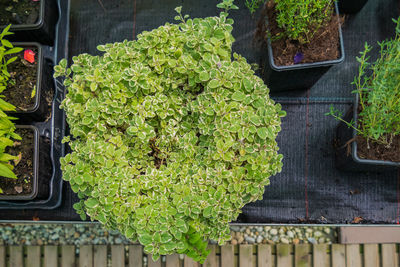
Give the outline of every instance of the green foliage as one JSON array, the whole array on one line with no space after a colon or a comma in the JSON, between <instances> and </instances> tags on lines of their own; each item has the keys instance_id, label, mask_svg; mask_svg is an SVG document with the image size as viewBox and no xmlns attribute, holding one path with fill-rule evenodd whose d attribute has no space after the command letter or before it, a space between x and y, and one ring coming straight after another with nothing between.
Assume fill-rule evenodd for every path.
<instances>
[{"instance_id":1,"label":"green foliage","mask_svg":"<svg viewBox=\"0 0 400 267\"><path fill-rule=\"evenodd\" d=\"M333 6L334 0L273 0L275 4L275 10L277 13L277 25L285 31L283 33L272 37L276 39L279 38L287 38L298 41L303 44L311 41L314 35L319 28L325 26L330 21L333 10Z\"/></svg>"},{"instance_id":2,"label":"green foliage","mask_svg":"<svg viewBox=\"0 0 400 267\"><path fill-rule=\"evenodd\" d=\"M390 145L394 136L400 134L400 37L400 18L392 20L396 23L396 37L392 40L388 40L378 43L380 47L380 57L372 64L368 62L370 58L367 54L371 51L372 47L365 43L365 49L357 59L360 64L359 71L353 82L357 89L353 93L359 94L359 103L361 107L361 111L359 114L357 128L354 124L354 122L346 123L357 130L358 134L370 140L383 144ZM331 111L327 114L343 121L340 113L331 106Z\"/></svg>"},{"instance_id":3,"label":"green foliage","mask_svg":"<svg viewBox=\"0 0 400 267\"><path fill-rule=\"evenodd\" d=\"M145 31L137 36L137 40L97 46L104 54L100 56L84 54L73 57L73 64L68 69L66 60L62 60L55 68L55 76L66 76L64 83L68 92L61 106L66 112L71 135L63 141L68 143L73 151L61 160L63 176L82 200L73 206L83 219L87 215L112 229L117 229L132 240L139 240L147 253L151 253L156 260L162 254L184 253L201 263L208 256L207 243L210 238L221 244L230 239L228 222L236 219L245 204L262 198L265 186L269 184L269 177L281 171L282 161L275 138L280 130L281 119L286 113L268 97L269 90L251 68L244 58L236 54L231 59L233 38L231 33L233 20L226 18L226 12L222 12L219 17L212 17L191 19L181 15L181 9L177 8L180 24L166 24L149 32Z\"/></svg>"},{"instance_id":4,"label":"green foliage","mask_svg":"<svg viewBox=\"0 0 400 267\"><path fill-rule=\"evenodd\" d=\"M245 5L249 10L252 15L258 8L259 8L262 3L264 3L264 0L245 0Z\"/></svg>"},{"instance_id":5,"label":"green foliage","mask_svg":"<svg viewBox=\"0 0 400 267\"><path fill-rule=\"evenodd\" d=\"M0 176L10 178L17 178L12 171L13 167L9 162L11 160L17 160L18 157L10 155L5 152L7 147L12 146L13 144L12 138L18 140L22 139L15 133L15 125L12 123L13 117L8 116L5 112L10 111L15 111L15 107L9 103L3 100L4 97L1 93L6 89L9 79L10 75L7 70L7 66L11 63L16 60L16 57L7 57L5 56L20 52L23 49L14 47L9 41L4 38L6 36L12 34L8 29L12 26L9 25L0 33Z\"/></svg>"}]
</instances>

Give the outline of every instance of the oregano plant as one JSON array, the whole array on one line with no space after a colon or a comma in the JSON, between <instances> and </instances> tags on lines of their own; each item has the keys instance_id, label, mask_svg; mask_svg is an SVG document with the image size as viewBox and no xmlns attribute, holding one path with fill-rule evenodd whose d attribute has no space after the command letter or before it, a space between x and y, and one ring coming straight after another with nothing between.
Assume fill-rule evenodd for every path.
<instances>
[{"instance_id":1,"label":"oregano plant","mask_svg":"<svg viewBox=\"0 0 400 267\"><path fill-rule=\"evenodd\" d=\"M70 182L72 190L77 193L81 201L73 206L84 220L88 214L92 220L97 220L110 229L116 229L132 240L138 240L144 247L145 253L151 253L154 259L166 254L183 253L202 263L209 252L207 248L208 240L214 240L222 244L230 239L229 222L236 219L245 204L262 198L265 186L269 184L269 177L281 171L282 159L275 139L280 130L281 118L286 115L279 105L269 98L269 90L242 56L232 52L233 37L231 33L233 20L227 17L229 9L235 8L232 0L226 0L218 6L225 9L219 16L193 19L181 14L181 7L176 8L178 24L167 23L154 30L142 32L135 40L97 46L102 56L83 54L73 57L73 63L68 69L66 60L62 60L55 68L55 76L65 76L64 83L68 91L61 106L66 112L71 135L65 139L73 151L61 160L64 179Z\"/></svg>"},{"instance_id":2,"label":"oregano plant","mask_svg":"<svg viewBox=\"0 0 400 267\"><path fill-rule=\"evenodd\" d=\"M271 37L275 39L282 38L288 38L291 40L297 41L302 44L309 43L319 28L325 26L330 21L333 10L333 4L335 0L273 0L277 16L276 20L279 27L285 31L276 36Z\"/></svg>"}]
</instances>

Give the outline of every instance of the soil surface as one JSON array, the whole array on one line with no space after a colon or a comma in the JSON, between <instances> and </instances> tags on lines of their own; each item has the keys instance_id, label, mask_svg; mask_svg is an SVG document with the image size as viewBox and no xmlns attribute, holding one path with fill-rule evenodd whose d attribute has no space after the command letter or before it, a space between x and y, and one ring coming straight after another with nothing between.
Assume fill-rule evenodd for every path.
<instances>
[{"instance_id":1,"label":"soil surface","mask_svg":"<svg viewBox=\"0 0 400 267\"><path fill-rule=\"evenodd\" d=\"M33 167L34 149L34 132L30 129L18 129L17 127L16 131L23 139L19 141L16 141L14 147L7 147L6 152L12 155L17 155L21 154L21 159L17 165L16 164L13 171L19 179L13 179L2 177L0 177L0 187L3 191L3 195L27 195L31 193L33 189L33 181L34 171ZM15 162L11 161L11 164L15 164Z\"/></svg>"},{"instance_id":2,"label":"soil surface","mask_svg":"<svg viewBox=\"0 0 400 267\"><path fill-rule=\"evenodd\" d=\"M36 23L39 17L40 1L26 0L0 0L0 25L4 25L13 24L17 25L20 24L32 24Z\"/></svg>"},{"instance_id":3,"label":"soil surface","mask_svg":"<svg viewBox=\"0 0 400 267\"><path fill-rule=\"evenodd\" d=\"M369 141L368 143L366 138L359 136L356 137L357 147L357 153L360 158L374 160L382 160L396 162L400 162L400 136L393 137L393 141L389 148L385 145Z\"/></svg>"},{"instance_id":4,"label":"soil surface","mask_svg":"<svg viewBox=\"0 0 400 267\"><path fill-rule=\"evenodd\" d=\"M294 58L297 53L303 54L303 59L297 63L299 64L304 63L312 63L338 59L341 55L340 51L339 26L339 21L335 12L326 26L319 28L310 43L304 44L300 44L299 42L283 38L276 40L271 43L274 57L274 63L279 66L295 65ZM257 35L266 41L266 27L265 22L268 17L268 25L271 35L274 36L285 31L279 27L276 21L277 15L275 9L275 5L273 1L267 1L263 9L261 17L258 23Z\"/></svg>"},{"instance_id":5,"label":"soil surface","mask_svg":"<svg viewBox=\"0 0 400 267\"><path fill-rule=\"evenodd\" d=\"M37 84L38 61L38 49L34 47L24 47L24 50L17 55L18 59L10 64L7 68L11 76L6 89L3 93L5 96L5 100L15 106L17 111L26 111L33 108L35 103L35 94L37 93L36 82ZM31 49L35 54L35 63L30 63L24 59L24 51L27 49ZM16 55L12 55L8 58L10 58Z\"/></svg>"}]
</instances>

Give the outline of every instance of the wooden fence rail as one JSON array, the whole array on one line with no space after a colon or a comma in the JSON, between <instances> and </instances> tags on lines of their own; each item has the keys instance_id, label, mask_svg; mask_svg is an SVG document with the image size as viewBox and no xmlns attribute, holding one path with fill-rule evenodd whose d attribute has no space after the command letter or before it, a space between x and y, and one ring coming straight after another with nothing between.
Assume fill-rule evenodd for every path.
<instances>
[{"instance_id":1,"label":"wooden fence rail","mask_svg":"<svg viewBox=\"0 0 400 267\"><path fill-rule=\"evenodd\" d=\"M211 252L203 266L215 267L316 267L399 267L399 244L378 244L350 245L337 244L329 245L324 244L312 245L307 244L289 245L284 244L268 245L227 245L222 247L211 245ZM149 256L144 254L141 245L131 245L127 246L121 245L85 245L78 247L67 245L65 246L0 246L0 267L119 267L200 267L201 265L186 257L182 258L178 255L168 255L155 262Z\"/></svg>"}]
</instances>

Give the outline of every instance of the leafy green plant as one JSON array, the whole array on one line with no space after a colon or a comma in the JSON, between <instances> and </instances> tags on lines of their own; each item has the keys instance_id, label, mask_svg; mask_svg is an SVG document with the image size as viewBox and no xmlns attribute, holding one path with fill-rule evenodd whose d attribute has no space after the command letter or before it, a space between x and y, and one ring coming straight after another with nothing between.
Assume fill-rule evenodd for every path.
<instances>
[{"instance_id":1,"label":"leafy green plant","mask_svg":"<svg viewBox=\"0 0 400 267\"><path fill-rule=\"evenodd\" d=\"M12 34L9 30L11 26L10 24L1 32L0 37L0 176L10 178L17 178L12 171L14 166L9 163L12 160L16 160L19 158L17 156L13 156L5 152L7 147L11 146L15 143L11 139L21 140L20 136L15 133L15 125L11 120L16 119L9 116L4 112L11 111L15 111L15 107L9 103L2 99L5 97L1 94L7 87L10 75L7 70L7 66L11 63L15 61L17 57L8 58L7 55L15 54L23 50L19 48L14 47L9 41L4 38L6 36Z\"/></svg>"},{"instance_id":2,"label":"leafy green plant","mask_svg":"<svg viewBox=\"0 0 400 267\"><path fill-rule=\"evenodd\" d=\"M249 10L252 15L258 8L259 8L262 3L264 3L264 0L245 0L245 5Z\"/></svg>"},{"instance_id":3,"label":"leafy green plant","mask_svg":"<svg viewBox=\"0 0 400 267\"><path fill-rule=\"evenodd\" d=\"M353 93L359 94L359 102L361 109L358 118L357 126L353 121L347 122L342 119L342 115L339 111L332 107L327 115L331 115L355 129L359 134L367 139L381 144L390 145L393 137L400 134L400 18L392 20L396 23L396 36L393 40L388 40L378 43L380 48L380 56L373 64L369 63L370 58L368 55L372 48L366 42L364 51L360 53L360 57L356 59L360 63L359 72L352 83L357 88Z\"/></svg>"},{"instance_id":4,"label":"leafy green plant","mask_svg":"<svg viewBox=\"0 0 400 267\"><path fill-rule=\"evenodd\" d=\"M202 263L208 254L207 246L209 238L221 244L230 239L228 223L236 218L245 204L262 198L265 186L269 184L269 177L281 171L282 159L275 139L280 130L281 118L286 113L268 97L269 90L260 78L256 76L244 58L235 53L231 59L233 38L231 33L233 20L226 17L232 1L225 1L218 6L226 9L217 17L198 18L192 19L181 14L181 7L176 8L179 24L166 24L149 32L145 31L137 36L137 40L97 46L104 54L100 56L84 54L73 57L73 63L68 69L66 60L62 60L55 68L55 77L66 76L64 83L68 92L61 106L66 112L71 136L64 139L73 151L61 160L63 178L68 181L81 200L73 206L84 220L87 215L111 229L116 229L132 240L139 240L147 253L151 253L155 259L164 254L183 253Z\"/></svg>"},{"instance_id":5,"label":"leafy green plant","mask_svg":"<svg viewBox=\"0 0 400 267\"><path fill-rule=\"evenodd\" d=\"M277 18L276 20L279 27L284 30L284 32L272 37L276 39L281 38L288 38L299 42L302 44L309 43L318 29L326 25L330 21L333 10L333 6L334 0L273 0L277 14Z\"/></svg>"}]
</instances>

